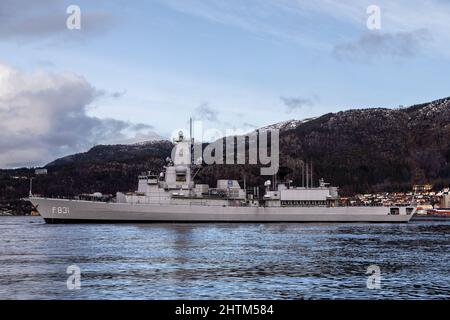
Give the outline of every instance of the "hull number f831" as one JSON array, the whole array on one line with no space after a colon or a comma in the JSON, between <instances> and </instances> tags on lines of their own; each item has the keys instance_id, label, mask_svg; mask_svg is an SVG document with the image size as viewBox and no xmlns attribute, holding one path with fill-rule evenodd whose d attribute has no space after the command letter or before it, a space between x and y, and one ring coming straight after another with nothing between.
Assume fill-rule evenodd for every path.
<instances>
[{"instance_id":1,"label":"hull number f831","mask_svg":"<svg viewBox=\"0 0 450 320\"><path fill-rule=\"evenodd\" d=\"M55 214L63 215L71 213L70 212L70 211L68 207L52 207L52 213Z\"/></svg>"}]
</instances>

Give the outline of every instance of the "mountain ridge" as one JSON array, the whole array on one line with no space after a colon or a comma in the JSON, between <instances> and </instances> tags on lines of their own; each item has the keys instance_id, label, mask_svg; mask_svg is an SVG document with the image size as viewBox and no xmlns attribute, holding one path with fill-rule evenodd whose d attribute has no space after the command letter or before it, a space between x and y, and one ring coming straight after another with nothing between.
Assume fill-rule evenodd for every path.
<instances>
[{"instance_id":1,"label":"mountain ridge","mask_svg":"<svg viewBox=\"0 0 450 320\"><path fill-rule=\"evenodd\" d=\"M412 184L430 183L442 187L450 185L450 97L402 108L379 108L351 109L334 113L328 113L316 118L305 121L299 120L290 120L261 128L280 127L280 180L285 179L293 180L295 185L301 184L302 165L306 162L312 162L314 166L315 181L322 178L339 187L344 195L349 195L362 192L395 191L409 190ZM34 192L49 196L72 196L81 193L99 192L113 194L117 191L133 191L136 187L136 178L141 172L149 170L159 171L165 164L165 159L170 155L173 145L169 140L161 140L129 145L98 145L85 152L59 158L47 164L48 175L38 177L33 183ZM259 176L259 166L251 165L215 165L205 167L198 175L199 181L215 185L215 180L226 178L241 180L245 178L248 186L261 184L268 178ZM17 174L33 175L32 169L19 169L15 170L0 170L0 199L18 199L28 194L28 184L11 178Z\"/></svg>"}]
</instances>

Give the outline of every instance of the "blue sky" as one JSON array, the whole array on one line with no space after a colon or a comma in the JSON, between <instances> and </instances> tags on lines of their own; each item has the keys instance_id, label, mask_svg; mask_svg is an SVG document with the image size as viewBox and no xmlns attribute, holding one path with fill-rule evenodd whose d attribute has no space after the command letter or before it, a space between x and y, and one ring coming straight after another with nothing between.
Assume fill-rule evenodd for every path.
<instances>
[{"instance_id":1,"label":"blue sky","mask_svg":"<svg viewBox=\"0 0 450 320\"><path fill-rule=\"evenodd\" d=\"M93 144L143 140L156 136L168 137L176 128L185 127L190 116L203 120L206 126L222 129L239 128L247 130L290 119L301 119L352 108L405 106L450 96L449 85L450 81L450 2L438 0L358 1L240 0L161 0L143 1L99 0L95 1L19 0L5 0L0 6L0 44L0 61L9 76L3 78L3 83L27 83L27 89L2 92L14 105L25 92L45 92L57 86L62 100L65 95L63 87L86 96L79 97L80 107L70 106L72 111L82 118L72 122L87 121L93 126L79 128L79 134L96 132L82 143L75 141L74 131L66 133L70 142L53 141L61 127L49 124L53 120L43 119L38 136L49 142L40 146L39 152L46 152L38 159L29 155L38 149L14 150L8 158L0 158L0 166L34 165L64 154L83 150ZM31 102L28 110L36 110L36 121L48 114L68 113L54 100L41 100L42 108L35 108ZM65 27L66 9L72 3L81 8L81 30L69 30ZM10 118L15 125L8 128L3 138L25 140L22 132L30 133L29 122ZM368 6L373 4L381 7L381 30L369 30L366 25ZM1 152L11 151L11 144L0 142ZM115 131L121 133L114 138L107 134ZM68 120L62 115L57 117L61 121Z\"/></svg>"}]
</instances>

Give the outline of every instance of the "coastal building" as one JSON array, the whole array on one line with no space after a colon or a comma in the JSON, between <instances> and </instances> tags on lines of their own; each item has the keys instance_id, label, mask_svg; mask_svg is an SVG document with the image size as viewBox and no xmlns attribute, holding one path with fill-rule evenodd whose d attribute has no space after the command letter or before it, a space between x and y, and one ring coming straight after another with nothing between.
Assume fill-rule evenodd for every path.
<instances>
[{"instance_id":1,"label":"coastal building","mask_svg":"<svg viewBox=\"0 0 450 320\"><path fill-rule=\"evenodd\" d=\"M433 185L429 184L424 184L426 185L415 185L413 186L413 190L415 193L428 192L432 190L433 189Z\"/></svg>"},{"instance_id":2,"label":"coastal building","mask_svg":"<svg viewBox=\"0 0 450 320\"><path fill-rule=\"evenodd\" d=\"M35 170L35 175L46 175L47 173L47 169L43 168L38 168L36 169Z\"/></svg>"},{"instance_id":3,"label":"coastal building","mask_svg":"<svg viewBox=\"0 0 450 320\"><path fill-rule=\"evenodd\" d=\"M450 193L449 188L445 188L443 193L440 204L440 208L450 208Z\"/></svg>"},{"instance_id":4,"label":"coastal building","mask_svg":"<svg viewBox=\"0 0 450 320\"><path fill-rule=\"evenodd\" d=\"M314 186L312 172L305 187L295 187L289 182L276 185L268 179L264 184L266 190L263 196L249 197L246 187L242 188L237 180L227 179L218 179L216 189L204 184L196 184L194 180L196 172L201 169L196 167L191 156L191 151L194 144L193 139L186 139L180 130L172 155L159 174L151 171L138 176L137 191L128 193L117 192L115 197L104 202L99 200L104 196L99 193L89 195L93 200L49 198L36 197L30 192L29 199L47 223L98 222L106 223L115 222L273 222L376 222L407 223L416 211L411 202L404 206L397 205L393 207L375 206L339 206L338 188L331 186L322 179L319 180L319 186Z\"/></svg>"}]
</instances>

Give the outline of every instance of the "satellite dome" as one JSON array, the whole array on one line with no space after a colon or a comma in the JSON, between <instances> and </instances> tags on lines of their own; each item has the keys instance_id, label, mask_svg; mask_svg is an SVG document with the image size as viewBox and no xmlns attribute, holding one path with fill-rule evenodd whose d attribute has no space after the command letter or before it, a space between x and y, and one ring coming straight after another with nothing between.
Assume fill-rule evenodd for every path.
<instances>
[{"instance_id":1,"label":"satellite dome","mask_svg":"<svg viewBox=\"0 0 450 320\"><path fill-rule=\"evenodd\" d=\"M184 166L176 166L175 169L176 174L186 174L187 170L188 169Z\"/></svg>"}]
</instances>

